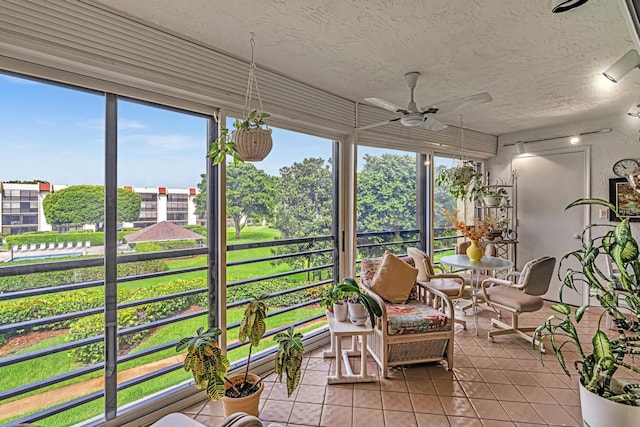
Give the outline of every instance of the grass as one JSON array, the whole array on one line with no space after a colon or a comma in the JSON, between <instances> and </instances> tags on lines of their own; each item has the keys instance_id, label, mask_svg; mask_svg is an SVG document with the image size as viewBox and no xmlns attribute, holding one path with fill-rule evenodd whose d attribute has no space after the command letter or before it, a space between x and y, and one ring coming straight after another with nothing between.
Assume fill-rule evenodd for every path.
<instances>
[{"instance_id":1,"label":"grass","mask_svg":"<svg viewBox=\"0 0 640 427\"><path fill-rule=\"evenodd\" d=\"M74 370L80 367L65 352L49 354L43 357L0 369L1 385L0 390L7 390ZM198 327L206 326L207 316L203 315L167 326L158 328L145 340L130 352L139 351L172 341L185 336L193 335ZM189 379L191 375L179 370L124 390L118 393L118 402L119 406L139 399ZM99 399L41 421L45 425L71 425L103 413L104 409L103 399ZM282 264L272 265L269 261L229 267L227 271L227 280L232 281L289 271L288 265ZM263 240L276 240L279 236L279 231L268 227L248 227L242 230L241 239L234 240L234 229L227 229L228 244L245 243ZM310 307L281 314L267 319L267 327L272 329L311 317L324 312L322 307ZM178 279L202 278L204 283L207 271L200 271L170 276L139 280L119 284L119 288L131 288L151 287L161 283ZM175 350L172 348L118 365L119 372L141 365L176 356ZM227 257L228 262L272 256L272 248L252 248L243 250L228 252ZM165 261L169 270L173 270L206 265L207 259L206 255ZM103 376L103 370L68 380L46 388L5 401L17 400L49 390ZM64 334L43 340L21 349L20 354L51 347L65 342ZM246 345L229 352L228 356L232 362L240 360L247 357L249 347ZM244 313L242 308L227 310L227 323L234 323L239 321ZM258 348L254 349L254 354L275 345L271 337L263 340ZM305 333L322 326L322 321L296 330ZM229 332L228 342L233 342L238 333L236 328ZM305 274L299 274L292 277L304 280ZM0 423L10 421L3 418ZM38 408L29 411L36 412Z\"/></svg>"}]
</instances>

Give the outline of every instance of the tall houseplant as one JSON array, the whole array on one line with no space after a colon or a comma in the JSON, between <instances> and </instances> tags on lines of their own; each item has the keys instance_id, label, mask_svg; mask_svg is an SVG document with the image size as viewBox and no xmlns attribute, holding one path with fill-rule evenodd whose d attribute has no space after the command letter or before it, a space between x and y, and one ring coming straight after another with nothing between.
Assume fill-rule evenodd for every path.
<instances>
[{"instance_id":1,"label":"tall houseplant","mask_svg":"<svg viewBox=\"0 0 640 427\"><path fill-rule=\"evenodd\" d=\"M191 371L197 388L206 389L208 398L215 401L222 399L225 416L238 412L245 412L258 417L258 407L260 395L264 387L261 378L248 372L253 348L258 346L266 330L265 320L266 316L265 295L252 299L245 310L239 330L239 342L249 341L249 351L245 372L231 377L226 376L230 363L218 345L217 338L222 332L217 328L204 331L202 327L198 329L196 335L181 339L176 346L176 351L187 350L184 362L184 370ZM294 332L294 328L290 327L286 333L275 334L274 338L279 347L275 362L275 371L280 382L285 374L288 394L290 396L299 383L301 372L301 365L304 348L302 341L302 334Z\"/></svg>"},{"instance_id":2,"label":"tall houseplant","mask_svg":"<svg viewBox=\"0 0 640 427\"><path fill-rule=\"evenodd\" d=\"M617 379L633 377L640 373L639 358L635 356L640 354L640 342L638 317L640 313L640 267L638 243L632 234L628 218L622 218L613 205L603 199L580 199L570 204L567 208L584 205L600 205L612 210L620 223L616 226L609 224L589 224L582 233L582 247L564 256L559 265L558 276L562 282L560 293L560 303L551 307L557 313L549 317L544 324L537 328L534 337L538 339L549 339L553 352L566 374L570 376L564 352L565 346L572 345L577 351L578 360L574 361L574 367L580 377L583 420L591 426L604 425L624 425L628 416L640 419L640 408L632 408L640 404L640 383L625 384ZM589 343L585 343L577 331L577 325L582 321L589 306L582 306L575 309L563 302L562 293L563 288L576 289L581 282L588 286L590 296L596 298L603 309ZM612 278L602 270L601 266L610 261L604 258L608 256L619 272L618 277ZM608 316L614 320L616 336L603 330L603 321ZM588 239L588 231L605 228L604 235ZM582 266L579 270L567 267L565 262L576 261ZM612 413L602 414L609 407ZM592 419L594 417L603 416L603 420ZM625 418L616 420L617 415ZM632 415L625 414L632 410Z\"/></svg>"}]
</instances>

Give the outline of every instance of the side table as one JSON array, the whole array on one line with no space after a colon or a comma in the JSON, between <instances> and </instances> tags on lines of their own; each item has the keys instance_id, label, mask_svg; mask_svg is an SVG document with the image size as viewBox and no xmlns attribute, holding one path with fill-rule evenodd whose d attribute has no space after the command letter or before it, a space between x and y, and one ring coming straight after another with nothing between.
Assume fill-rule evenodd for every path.
<instances>
[{"instance_id":1,"label":"side table","mask_svg":"<svg viewBox=\"0 0 640 427\"><path fill-rule=\"evenodd\" d=\"M373 382L377 380L376 374L367 374L366 368L367 350L367 336L373 334L373 330L369 319L363 326L357 326L348 321L342 322L337 322L332 312L326 312L331 336L331 348L323 353L323 357L328 358L336 358L335 367L335 374L328 377L328 384L369 382ZM361 364L359 374L354 374L348 359L351 356L359 356ZM352 344L350 349L342 349L342 345L341 341L343 336L348 336L352 337ZM357 336L361 336L361 347L358 352L358 348ZM342 366L343 362L346 373L342 374Z\"/></svg>"}]
</instances>

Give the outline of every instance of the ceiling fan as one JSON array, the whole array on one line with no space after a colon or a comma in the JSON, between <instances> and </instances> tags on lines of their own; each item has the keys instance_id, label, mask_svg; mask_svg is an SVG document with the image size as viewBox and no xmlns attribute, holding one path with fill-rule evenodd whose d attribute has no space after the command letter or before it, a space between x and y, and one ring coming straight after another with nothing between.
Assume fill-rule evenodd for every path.
<instances>
[{"instance_id":1,"label":"ceiling fan","mask_svg":"<svg viewBox=\"0 0 640 427\"><path fill-rule=\"evenodd\" d=\"M449 126L433 117L440 111L451 112L459 109L490 102L493 99L490 94L486 92L433 104L433 105L418 109L414 100L414 92L420 72L409 72L404 75L410 89L410 102L406 108L401 107L381 98L364 98L368 103L402 115L399 117L382 122L369 125L357 128L357 130L365 130L398 121L404 126L409 127L420 126L432 131L438 131L446 128Z\"/></svg>"}]
</instances>

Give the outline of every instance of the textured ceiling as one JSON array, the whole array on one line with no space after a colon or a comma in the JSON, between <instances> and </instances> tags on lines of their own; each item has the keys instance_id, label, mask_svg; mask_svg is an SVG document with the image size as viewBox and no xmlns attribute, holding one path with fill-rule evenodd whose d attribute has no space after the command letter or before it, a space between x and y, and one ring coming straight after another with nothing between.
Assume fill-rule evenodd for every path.
<instances>
[{"instance_id":1,"label":"textured ceiling","mask_svg":"<svg viewBox=\"0 0 640 427\"><path fill-rule=\"evenodd\" d=\"M462 112L465 127L496 135L550 125L571 125L580 120L625 113L640 91L640 71L633 71L617 85L608 81L600 74L634 45L618 1L592 0L580 7L562 14L551 14L551 7L559 2L548 0L523 1L503 0L472 1L412 0L245 0L223 1L199 0L97 0L107 6L173 33L183 35L243 59L250 58L249 32L255 32L255 60L258 65L349 99L362 102L367 97L383 98L402 106L407 106L409 94L403 75L411 71L421 72L415 97L418 106L487 91L494 97L494 102L453 113L439 112L438 119L456 125Z\"/></svg>"}]
</instances>

